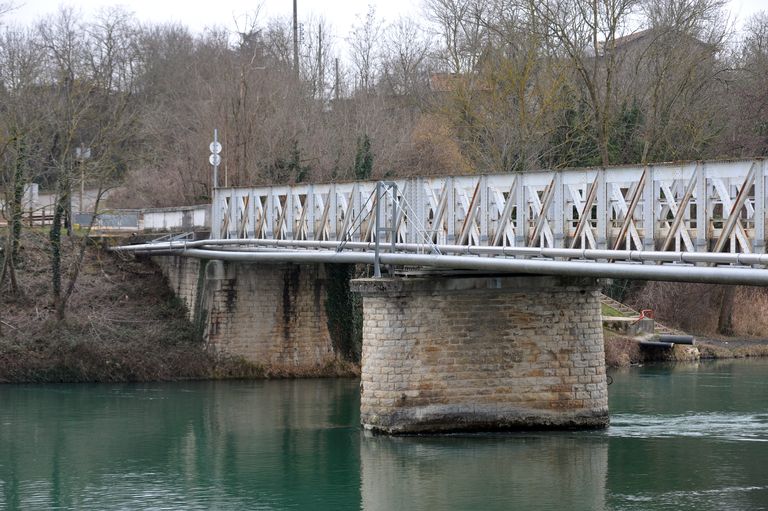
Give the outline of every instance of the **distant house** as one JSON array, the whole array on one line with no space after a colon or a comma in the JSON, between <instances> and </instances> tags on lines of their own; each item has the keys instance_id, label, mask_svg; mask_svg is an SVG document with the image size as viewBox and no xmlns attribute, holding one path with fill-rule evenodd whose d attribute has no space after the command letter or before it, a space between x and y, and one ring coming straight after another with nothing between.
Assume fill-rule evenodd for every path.
<instances>
[{"instance_id":1,"label":"distant house","mask_svg":"<svg viewBox=\"0 0 768 511\"><path fill-rule=\"evenodd\" d=\"M613 39L612 45L605 42L600 43L598 50L600 56L605 56L610 52L614 51L624 57L639 57L646 52L654 45L661 44L666 45L673 44L676 46L689 46L699 51L710 52L714 50L713 46L700 40L689 34L673 29L650 28Z\"/></svg>"},{"instance_id":2,"label":"distant house","mask_svg":"<svg viewBox=\"0 0 768 511\"><path fill-rule=\"evenodd\" d=\"M429 77L429 87L432 92L453 92L459 85L460 76L456 73L431 73Z\"/></svg>"},{"instance_id":3,"label":"distant house","mask_svg":"<svg viewBox=\"0 0 768 511\"><path fill-rule=\"evenodd\" d=\"M437 93L445 93L454 92L458 90L490 91L492 88L488 82L475 74L443 73L431 73L429 77L429 83L430 91Z\"/></svg>"}]
</instances>

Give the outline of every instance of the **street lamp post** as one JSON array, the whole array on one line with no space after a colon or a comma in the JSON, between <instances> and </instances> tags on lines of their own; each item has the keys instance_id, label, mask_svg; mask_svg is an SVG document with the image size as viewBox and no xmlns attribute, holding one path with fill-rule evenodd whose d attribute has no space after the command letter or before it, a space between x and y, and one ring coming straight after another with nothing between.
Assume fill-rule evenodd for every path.
<instances>
[{"instance_id":1,"label":"street lamp post","mask_svg":"<svg viewBox=\"0 0 768 511\"><path fill-rule=\"evenodd\" d=\"M81 174L79 203L78 205L80 213L84 212L84 205L83 207L84 199L84 184L85 180L84 175L85 161L91 157L91 149L81 144L79 147L75 148L75 155L76 159L79 163L80 171Z\"/></svg>"}]
</instances>

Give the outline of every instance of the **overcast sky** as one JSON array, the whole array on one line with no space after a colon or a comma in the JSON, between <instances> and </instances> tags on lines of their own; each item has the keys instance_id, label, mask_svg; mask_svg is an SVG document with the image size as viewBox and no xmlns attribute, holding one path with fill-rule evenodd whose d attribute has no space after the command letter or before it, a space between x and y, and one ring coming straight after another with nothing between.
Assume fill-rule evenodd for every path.
<instances>
[{"instance_id":1,"label":"overcast sky","mask_svg":"<svg viewBox=\"0 0 768 511\"><path fill-rule=\"evenodd\" d=\"M60 4L72 5L81 10L85 18L101 6L123 5L135 13L139 20L157 22L176 21L197 31L213 24L234 28L234 20L254 11L257 5L261 5L260 17L291 16L292 0L214 0L206 2L195 0L133 0L129 1L111 0L80 0L76 1L48 0L11 0L20 7L8 15L7 21L26 24L48 14L55 12ZM358 16L364 16L369 4L374 6L378 17L386 23L394 20L402 15L419 16L421 0L374 0L366 1L348 0L344 1L326 0L298 0L299 19L322 16L333 26L336 37L345 38ZM731 0L731 12L739 26L750 14L762 9L768 10L768 2L764 0Z\"/></svg>"},{"instance_id":2,"label":"overcast sky","mask_svg":"<svg viewBox=\"0 0 768 511\"><path fill-rule=\"evenodd\" d=\"M177 21L197 31L214 24L234 28L234 18L241 18L247 13L253 13L260 4L260 18L264 19L277 16L290 17L292 13L292 0L214 0L206 2L202 1L156 0L80 0L71 2L58 0L12 0L16 5L23 4L20 8L10 14L10 19L24 24L37 18L41 15L57 11L59 4L72 5L82 10L86 15L101 6L122 5L133 11L140 20L160 22L167 21ZM332 24L338 36L346 36L356 16L364 16L369 4L374 5L378 17L390 22L401 15L418 15L420 0L378 0L364 1L298 0L299 20L322 15Z\"/></svg>"}]
</instances>

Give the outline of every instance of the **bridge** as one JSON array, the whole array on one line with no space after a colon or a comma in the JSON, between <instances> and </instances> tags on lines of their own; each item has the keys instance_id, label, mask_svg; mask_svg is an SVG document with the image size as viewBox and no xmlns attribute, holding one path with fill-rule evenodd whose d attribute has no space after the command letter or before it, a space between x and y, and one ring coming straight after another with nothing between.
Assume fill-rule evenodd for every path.
<instances>
[{"instance_id":1,"label":"bridge","mask_svg":"<svg viewBox=\"0 0 768 511\"><path fill-rule=\"evenodd\" d=\"M329 285L328 266L338 263L372 265L374 277L352 280L352 289L363 297L362 420L364 427L390 433L521 427L599 427L607 424L608 414L598 277L768 285L765 248L766 176L768 165L763 158L527 172L518 174L424 177L379 181L215 189L211 212L211 236L205 240L172 239L120 249L153 255L213 346L257 361L287 365L319 364L333 356L328 313L320 298Z\"/></svg>"}]
</instances>

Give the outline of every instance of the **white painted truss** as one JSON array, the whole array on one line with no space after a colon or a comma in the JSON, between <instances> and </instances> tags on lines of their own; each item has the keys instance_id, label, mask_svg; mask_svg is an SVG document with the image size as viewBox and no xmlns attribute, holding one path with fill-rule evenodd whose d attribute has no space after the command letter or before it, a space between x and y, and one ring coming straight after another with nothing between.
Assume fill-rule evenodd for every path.
<instances>
[{"instance_id":1,"label":"white painted truss","mask_svg":"<svg viewBox=\"0 0 768 511\"><path fill-rule=\"evenodd\" d=\"M763 158L742 160L671 163L635 166L537 171L526 173L398 179L383 188L382 198L376 198L376 181L245 188L217 188L212 209L212 239L238 239L373 242L377 236L374 219L377 205L382 215L381 243L396 242L429 245L566 248L652 251L765 253L766 176L768 164Z\"/></svg>"}]
</instances>

